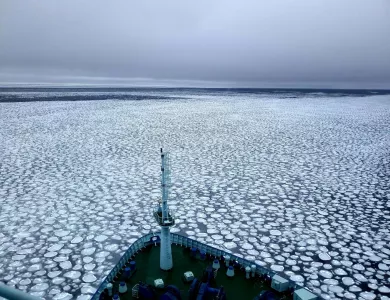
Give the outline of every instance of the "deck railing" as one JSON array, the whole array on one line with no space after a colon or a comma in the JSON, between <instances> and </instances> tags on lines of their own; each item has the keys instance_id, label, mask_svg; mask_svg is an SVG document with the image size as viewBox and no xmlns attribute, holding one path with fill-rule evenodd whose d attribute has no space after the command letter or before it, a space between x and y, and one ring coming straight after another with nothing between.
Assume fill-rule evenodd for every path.
<instances>
[{"instance_id":1,"label":"deck railing","mask_svg":"<svg viewBox=\"0 0 390 300\"><path fill-rule=\"evenodd\" d=\"M269 275L271 277L278 273L259 265L252 261L247 260L241 257L225 251L184 236L173 233L171 233L171 243L187 247L196 247L197 249L205 251L206 253L216 257L220 257L225 255L229 255L231 261L237 261L242 269L247 266L256 265L256 275ZM129 248L120 259L119 261L100 285L98 289L92 297L91 300L98 300L100 295L106 287L107 284L113 280L116 275L130 259L136 253L143 248L156 242L151 238L160 234L152 232L137 239ZM289 287L294 289L294 290L302 288L302 286L293 281L289 280Z\"/></svg>"}]
</instances>

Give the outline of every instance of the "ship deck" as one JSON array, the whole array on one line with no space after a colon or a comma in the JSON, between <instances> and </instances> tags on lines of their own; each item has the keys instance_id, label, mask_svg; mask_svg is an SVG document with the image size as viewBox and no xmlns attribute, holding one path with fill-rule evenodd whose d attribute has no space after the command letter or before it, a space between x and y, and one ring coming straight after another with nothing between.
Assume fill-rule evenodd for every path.
<instances>
[{"instance_id":1,"label":"ship deck","mask_svg":"<svg viewBox=\"0 0 390 300\"><path fill-rule=\"evenodd\" d=\"M174 285L180 289L182 299L189 299L189 293L190 283L185 283L182 279L184 272L189 271L193 272L195 278L200 279L206 267L212 265L213 257L207 255L205 260L199 259L199 252L197 258L191 257L190 248L172 244L172 253L174 265L172 270L168 271L161 270L159 265L160 259L160 249L159 244L155 245L151 244L144 248L133 256L132 260L136 262L136 272L126 282L128 289L127 293L119 295L121 300L129 299L133 299L131 289L140 281L154 286L154 280L159 278L163 279L165 286L170 285ZM227 299L252 299L264 290L271 290L270 285L261 280L259 276L248 279L245 278L245 270L242 268L235 268L235 275L232 279L226 276L227 268L221 260L221 267L218 271L218 274L212 287L218 288L223 286L225 290ZM125 265L117 274L112 281L114 294L117 293ZM276 299L292 299L291 295L277 293L276 291L272 290ZM156 289L157 299L166 291Z\"/></svg>"}]
</instances>

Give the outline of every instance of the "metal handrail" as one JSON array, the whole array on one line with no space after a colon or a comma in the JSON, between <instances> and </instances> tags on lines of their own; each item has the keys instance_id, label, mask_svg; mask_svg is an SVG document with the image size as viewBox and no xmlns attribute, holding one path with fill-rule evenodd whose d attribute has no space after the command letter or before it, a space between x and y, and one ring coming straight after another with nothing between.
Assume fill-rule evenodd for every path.
<instances>
[{"instance_id":1,"label":"metal handrail","mask_svg":"<svg viewBox=\"0 0 390 300\"><path fill-rule=\"evenodd\" d=\"M208 254L218 256L222 256L229 255L231 261L237 261L243 269L247 266L256 265L256 275L268 275L272 277L278 273L259 265L252 261L247 260L239 256L200 242L190 238L174 233L170 233L172 243L177 244L188 247L195 247L201 250L203 250ZM159 235L159 232L155 233L151 232L139 238L132 244L119 261L111 271L106 277L100 285L98 289L92 297L91 300L98 300L100 295L106 287L107 284L112 281L115 276L135 253L145 246L145 242L146 243L150 242L151 238L155 236ZM289 287L295 289L293 290L299 289L304 287L289 279L287 279L289 282ZM316 296L320 299L322 297Z\"/></svg>"}]
</instances>

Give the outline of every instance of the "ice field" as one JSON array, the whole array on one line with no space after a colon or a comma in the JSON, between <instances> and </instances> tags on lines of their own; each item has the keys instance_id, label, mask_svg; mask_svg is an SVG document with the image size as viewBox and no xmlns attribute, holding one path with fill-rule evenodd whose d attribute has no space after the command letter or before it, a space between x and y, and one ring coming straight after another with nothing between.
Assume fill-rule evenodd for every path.
<instances>
[{"instance_id":1,"label":"ice field","mask_svg":"<svg viewBox=\"0 0 390 300\"><path fill-rule=\"evenodd\" d=\"M89 299L105 276L128 247L136 238L158 228L151 212L160 196L160 146L171 153L172 167L172 182L170 206L177 219L173 231L242 255L272 269L312 290L326 299L390 299L390 95L358 95L315 93L299 93L175 90L133 90L120 92L100 91L5 91L0 92L0 281L46 299Z\"/></svg>"}]
</instances>

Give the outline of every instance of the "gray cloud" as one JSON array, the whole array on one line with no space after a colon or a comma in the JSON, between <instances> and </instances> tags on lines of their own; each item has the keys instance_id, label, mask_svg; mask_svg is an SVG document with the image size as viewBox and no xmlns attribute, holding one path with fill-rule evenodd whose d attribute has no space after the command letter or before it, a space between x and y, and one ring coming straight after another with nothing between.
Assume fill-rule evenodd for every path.
<instances>
[{"instance_id":1,"label":"gray cloud","mask_svg":"<svg viewBox=\"0 0 390 300\"><path fill-rule=\"evenodd\" d=\"M233 1L229 0L197 1L170 0L164 1L91 1L54 1L48 0L26 1L3 1L0 6L0 81L37 81L74 76L75 80L88 77L92 82L94 77L115 78L149 78L159 81L172 80L226 82L236 85L293 84L300 86L304 84L350 84L359 87L378 85L390 88L390 0L261 0Z\"/></svg>"}]
</instances>

